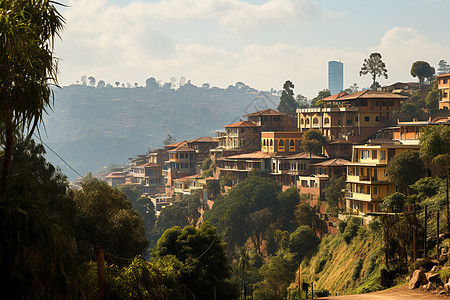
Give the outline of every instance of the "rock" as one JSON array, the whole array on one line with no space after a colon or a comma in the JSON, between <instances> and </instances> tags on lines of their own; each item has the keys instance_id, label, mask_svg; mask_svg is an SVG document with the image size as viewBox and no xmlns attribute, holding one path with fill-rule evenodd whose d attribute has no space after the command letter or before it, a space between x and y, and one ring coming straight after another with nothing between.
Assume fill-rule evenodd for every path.
<instances>
[{"instance_id":1,"label":"rock","mask_svg":"<svg viewBox=\"0 0 450 300\"><path fill-rule=\"evenodd\" d=\"M428 282L432 282L438 284L438 285L442 284L442 282L439 274L437 273L433 274L429 274L427 277Z\"/></svg>"},{"instance_id":2,"label":"rock","mask_svg":"<svg viewBox=\"0 0 450 300\"><path fill-rule=\"evenodd\" d=\"M434 290L438 287L437 284L433 282L429 282L429 283L425 285L425 286L428 291Z\"/></svg>"},{"instance_id":3,"label":"rock","mask_svg":"<svg viewBox=\"0 0 450 300\"><path fill-rule=\"evenodd\" d=\"M428 281L425 274L422 270L418 269L420 270L415 270L409 282L409 289L415 289L420 287L420 286L428 283Z\"/></svg>"},{"instance_id":4,"label":"rock","mask_svg":"<svg viewBox=\"0 0 450 300\"><path fill-rule=\"evenodd\" d=\"M442 286L438 286L435 291L436 294L445 294L445 291L443 287Z\"/></svg>"},{"instance_id":5,"label":"rock","mask_svg":"<svg viewBox=\"0 0 450 300\"><path fill-rule=\"evenodd\" d=\"M437 266L433 266L431 270L431 272L436 272Z\"/></svg>"},{"instance_id":6,"label":"rock","mask_svg":"<svg viewBox=\"0 0 450 300\"><path fill-rule=\"evenodd\" d=\"M450 284L448 283L447 282L444 286L444 290L448 293L450 293Z\"/></svg>"}]
</instances>

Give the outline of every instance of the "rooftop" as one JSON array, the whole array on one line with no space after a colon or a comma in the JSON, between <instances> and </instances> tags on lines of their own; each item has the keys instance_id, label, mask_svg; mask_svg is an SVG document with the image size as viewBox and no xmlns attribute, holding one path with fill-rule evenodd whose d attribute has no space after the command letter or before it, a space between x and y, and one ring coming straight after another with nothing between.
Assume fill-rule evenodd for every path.
<instances>
[{"instance_id":1,"label":"rooftop","mask_svg":"<svg viewBox=\"0 0 450 300\"><path fill-rule=\"evenodd\" d=\"M291 154L293 155L288 155L284 157L281 158L285 159L322 159L326 159L326 157L322 156L320 156L313 154L309 152L300 152L302 153Z\"/></svg>"},{"instance_id":2,"label":"rooftop","mask_svg":"<svg viewBox=\"0 0 450 300\"><path fill-rule=\"evenodd\" d=\"M450 73L444 73L446 74L442 74L437 76L438 78L441 77L450 77Z\"/></svg>"},{"instance_id":3,"label":"rooftop","mask_svg":"<svg viewBox=\"0 0 450 300\"><path fill-rule=\"evenodd\" d=\"M340 158L336 158L328 160L318 163L310 165L313 166L324 166L328 167L341 166L345 166L350 163L350 161Z\"/></svg>"},{"instance_id":4,"label":"rooftop","mask_svg":"<svg viewBox=\"0 0 450 300\"><path fill-rule=\"evenodd\" d=\"M255 151L257 152L254 152L242 154L235 155L224 158L225 159L265 159L270 158L274 155L259 151Z\"/></svg>"},{"instance_id":5,"label":"rooftop","mask_svg":"<svg viewBox=\"0 0 450 300\"><path fill-rule=\"evenodd\" d=\"M324 101L336 100L344 96L350 95L349 94L345 92L341 92L336 94L335 94L322 99Z\"/></svg>"},{"instance_id":6,"label":"rooftop","mask_svg":"<svg viewBox=\"0 0 450 300\"><path fill-rule=\"evenodd\" d=\"M281 116L286 116L286 114L282 113L272 109L266 109L264 110L263 110L248 114L247 114L242 117L259 116L266 116L270 115Z\"/></svg>"},{"instance_id":7,"label":"rooftop","mask_svg":"<svg viewBox=\"0 0 450 300\"><path fill-rule=\"evenodd\" d=\"M189 141L189 143L198 142L218 142L218 138L214 137L200 137Z\"/></svg>"},{"instance_id":8,"label":"rooftop","mask_svg":"<svg viewBox=\"0 0 450 300\"><path fill-rule=\"evenodd\" d=\"M252 122L248 121L242 121L227 125L222 127L228 128L232 128L247 127L259 127L259 126Z\"/></svg>"},{"instance_id":9,"label":"rooftop","mask_svg":"<svg viewBox=\"0 0 450 300\"><path fill-rule=\"evenodd\" d=\"M321 100L332 101L343 101L361 99L375 99L373 98L380 99L408 99L408 97L403 95L395 94L387 92L368 90L362 90L364 91L357 92L352 94L340 96L333 99L326 99L329 98L340 94L337 94Z\"/></svg>"}]
</instances>

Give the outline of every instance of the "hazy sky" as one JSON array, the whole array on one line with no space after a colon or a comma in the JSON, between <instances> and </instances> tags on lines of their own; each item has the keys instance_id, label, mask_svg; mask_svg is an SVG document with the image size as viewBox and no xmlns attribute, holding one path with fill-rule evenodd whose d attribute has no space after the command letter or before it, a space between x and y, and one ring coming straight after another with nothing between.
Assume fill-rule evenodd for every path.
<instances>
[{"instance_id":1,"label":"hazy sky","mask_svg":"<svg viewBox=\"0 0 450 300\"><path fill-rule=\"evenodd\" d=\"M368 87L372 83L369 75L360 77L359 72L362 62L372 51L380 52L387 66L389 79L378 80L382 85L403 81L416 81L409 74L411 64L417 60L425 60L435 67L440 59L450 60L450 46L448 16L450 0L442 0L246 0L64 0L68 7L61 10L67 22L61 41L57 43L56 54L60 59L60 84L67 85L76 82L83 75L93 76L98 80L144 85L147 78L154 77L166 83L173 76L178 79L183 76L197 86L207 82L212 86L225 87L240 81L258 89L281 89L285 80L290 79L295 85L294 93L313 98L320 89L327 88L327 61L340 59L344 64L344 89L355 82L361 87Z\"/></svg>"}]
</instances>

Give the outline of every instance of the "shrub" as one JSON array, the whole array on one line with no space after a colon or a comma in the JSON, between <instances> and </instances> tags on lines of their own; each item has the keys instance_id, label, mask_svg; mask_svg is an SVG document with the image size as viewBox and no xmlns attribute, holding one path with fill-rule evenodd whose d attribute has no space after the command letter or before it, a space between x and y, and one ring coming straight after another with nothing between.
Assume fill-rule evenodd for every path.
<instances>
[{"instance_id":1,"label":"shrub","mask_svg":"<svg viewBox=\"0 0 450 300\"><path fill-rule=\"evenodd\" d=\"M339 230L341 234L343 234L348 223L345 221L340 221L338 225Z\"/></svg>"},{"instance_id":2,"label":"shrub","mask_svg":"<svg viewBox=\"0 0 450 300\"><path fill-rule=\"evenodd\" d=\"M363 267L363 261L361 258L357 260L354 266L352 276L352 280L355 281L359 279L360 277L361 271Z\"/></svg>"},{"instance_id":3,"label":"shrub","mask_svg":"<svg viewBox=\"0 0 450 300\"><path fill-rule=\"evenodd\" d=\"M360 219L356 218L351 218L346 227L345 228L343 235L344 240L348 245L352 240L357 234L361 223Z\"/></svg>"}]
</instances>

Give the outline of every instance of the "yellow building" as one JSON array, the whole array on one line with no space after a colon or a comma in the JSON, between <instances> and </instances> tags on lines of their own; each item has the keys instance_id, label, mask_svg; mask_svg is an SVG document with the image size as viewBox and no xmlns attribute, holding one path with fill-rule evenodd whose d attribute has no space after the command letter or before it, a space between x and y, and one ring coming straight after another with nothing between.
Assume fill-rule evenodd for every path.
<instances>
[{"instance_id":1,"label":"yellow building","mask_svg":"<svg viewBox=\"0 0 450 300\"><path fill-rule=\"evenodd\" d=\"M437 76L439 93L439 109L446 110L450 109L450 73L448 73Z\"/></svg>"},{"instance_id":2,"label":"yellow building","mask_svg":"<svg viewBox=\"0 0 450 300\"><path fill-rule=\"evenodd\" d=\"M303 133L295 131L289 132L261 132L261 151L267 153L297 153L302 151L301 144L302 135Z\"/></svg>"},{"instance_id":3,"label":"yellow building","mask_svg":"<svg viewBox=\"0 0 450 300\"><path fill-rule=\"evenodd\" d=\"M397 191L395 184L390 182L386 174L386 168L395 155L408 150L419 150L419 145L402 145L399 141L387 140L370 140L368 144L364 145L357 145L353 146L352 161L348 164L347 171L347 190L345 194L347 211L363 214L369 212L376 212L380 211L380 205L385 197Z\"/></svg>"}]
</instances>

